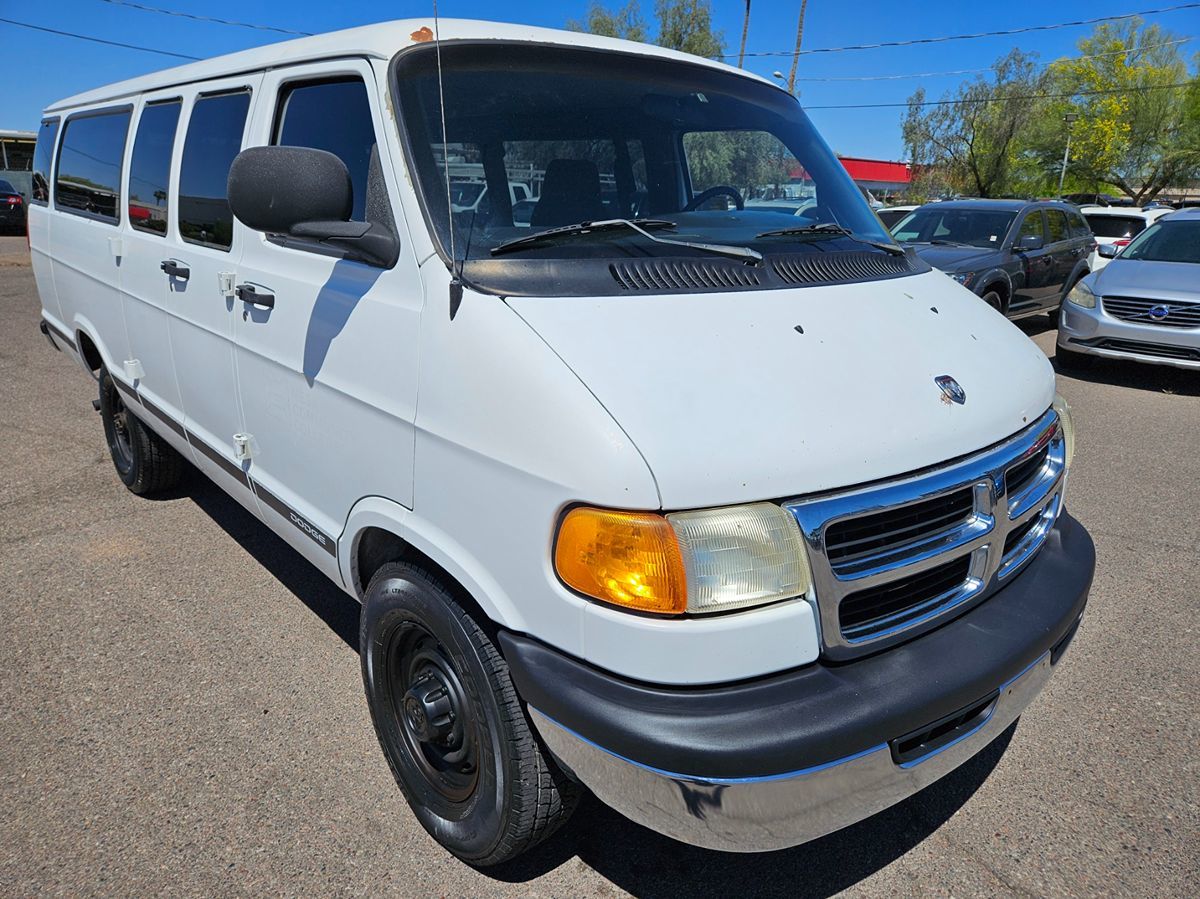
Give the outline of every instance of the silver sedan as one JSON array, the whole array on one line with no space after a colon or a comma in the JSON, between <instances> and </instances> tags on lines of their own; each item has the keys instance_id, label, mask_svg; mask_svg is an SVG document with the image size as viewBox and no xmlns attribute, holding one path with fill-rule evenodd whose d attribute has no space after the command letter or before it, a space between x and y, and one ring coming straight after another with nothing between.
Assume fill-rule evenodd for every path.
<instances>
[{"instance_id":1,"label":"silver sedan","mask_svg":"<svg viewBox=\"0 0 1200 899\"><path fill-rule=\"evenodd\" d=\"M1101 254L1113 257L1110 265L1078 282L1062 304L1057 341L1057 356L1060 364L1081 364L1094 356L1126 359L1200 370L1200 208L1183 210L1160 218L1118 253L1111 247L1100 247Z\"/></svg>"}]
</instances>

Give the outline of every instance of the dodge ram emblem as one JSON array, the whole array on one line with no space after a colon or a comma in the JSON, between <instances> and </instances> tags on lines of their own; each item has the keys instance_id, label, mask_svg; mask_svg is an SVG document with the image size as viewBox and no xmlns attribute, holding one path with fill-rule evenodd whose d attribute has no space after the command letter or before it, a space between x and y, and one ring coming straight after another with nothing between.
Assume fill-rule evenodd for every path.
<instances>
[{"instance_id":1,"label":"dodge ram emblem","mask_svg":"<svg viewBox=\"0 0 1200 899\"><path fill-rule=\"evenodd\" d=\"M961 386L952 376L946 375L939 375L933 379L942 392L942 402L948 405L952 403L961 405L965 404L966 398L965 390Z\"/></svg>"}]
</instances>

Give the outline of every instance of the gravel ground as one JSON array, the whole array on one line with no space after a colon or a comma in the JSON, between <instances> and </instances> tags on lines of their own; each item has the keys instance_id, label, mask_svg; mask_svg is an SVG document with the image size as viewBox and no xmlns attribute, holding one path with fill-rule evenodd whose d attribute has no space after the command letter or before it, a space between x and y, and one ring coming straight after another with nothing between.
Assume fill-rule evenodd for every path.
<instances>
[{"instance_id":1,"label":"gravel ground","mask_svg":"<svg viewBox=\"0 0 1200 899\"><path fill-rule=\"evenodd\" d=\"M1062 668L1016 727L968 765L894 809L804 847L752 857L688 848L628 822L591 799L547 846L502 870L475 871L442 852L416 823L390 779L362 699L356 650L357 606L219 490L195 474L176 495L155 501L136 498L120 486L106 454L91 381L37 334L38 301L22 238L0 238L0 399L10 422L0 430L0 535L8 549L0 563L5 625L0 645L0 896L230 894L476 896L742 895L989 896L996 894L1194 896L1200 875L1200 663L1199 636L1200 373L1107 364L1081 378L1060 376L1060 389L1075 409L1081 437L1068 502L1096 540L1099 563L1089 611ZM1051 356L1055 333L1039 318L1022 327Z\"/></svg>"}]
</instances>

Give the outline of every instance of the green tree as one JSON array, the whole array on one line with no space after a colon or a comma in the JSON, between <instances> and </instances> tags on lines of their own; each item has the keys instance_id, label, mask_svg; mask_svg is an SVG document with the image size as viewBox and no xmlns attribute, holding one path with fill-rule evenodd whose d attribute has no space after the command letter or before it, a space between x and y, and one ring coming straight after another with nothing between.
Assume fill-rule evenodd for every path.
<instances>
[{"instance_id":1,"label":"green tree","mask_svg":"<svg viewBox=\"0 0 1200 899\"><path fill-rule=\"evenodd\" d=\"M901 132L912 163L930 179L937 177L953 190L981 197L995 197L1019 191L1028 174L1027 137L1039 113L1044 76L1038 70L1034 56L1015 49L997 61L989 74L964 83L936 104L927 104L923 88L912 94Z\"/></svg>"},{"instance_id":2,"label":"green tree","mask_svg":"<svg viewBox=\"0 0 1200 899\"><path fill-rule=\"evenodd\" d=\"M656 0L655 13L658 23L658 32L656 43L660 46L708 58L716 58L724 53L724 39L723 32L713 30L710 0Z\"/></svg>"},{"instance_id":3,"label":"green tree","mask_svg":"<svg viewBox=\"0 0 1200 899\"><path fill-rule=\"evenodd\" d=\"M647 43L647 31L646 22L642 17L637 0L630 0L625 6L615 10L609 10L598 2L593 0L588 9L585 21L568 20L567 26L570 30Z\"/></svg>"},{"instance_id":4,"label":"green tree","mask_svg":"<svg viewBox=\"0 0 1200 899\"><path fill-rule=\"evenodd\" d=\"M1079 43L1080 57L1058 60L1049 67L1049 94L1071 96L1054 100L1044 112L1048 130L1037 138L1034 147L1046 166L1060 165L1065 132L1063 122L1066 112L1078 115L1071 126L1071 159L1068 167L1074 185L1095 188L1111 184L1139 203L1147 202L1168 186L1185 183L1200 175L1200 77L1190 74L1180 51L1180 38L1156 25L1145 26L1137 19L1118 24L1103 24Z\"/></svg>"}]
</instances>

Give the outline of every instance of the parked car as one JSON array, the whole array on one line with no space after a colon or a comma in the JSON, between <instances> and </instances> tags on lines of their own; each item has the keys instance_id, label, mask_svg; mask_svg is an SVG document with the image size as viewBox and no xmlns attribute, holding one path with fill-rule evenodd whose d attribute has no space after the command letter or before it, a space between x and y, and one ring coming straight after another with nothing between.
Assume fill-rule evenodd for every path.
<instances>
[{"instance_id":1,"label":"parked car","mask_svg":"<svg viewBox=\"0 0 1200 899\"><path fill-rule=\"evenodd\" d=\"M1065 294L1089 271L1087 257L1095 243L1086 221L1077 209L1062 202L975 199L939 202L921 207L891 228L893 236L902 243L913 246L922 258L983 298L992 307L1013 319L1046 312L1055 315Z\"/></svg>"},{"instance_id":2,"label":"parked car","mask_svg":"<svg viewBox=\"0 0 1200 899\"><path fill-rule=\"evenodd\" d=\"M0 229L11 233L25 234L26 209L25 198L9 181L0 179Z\"/></svg>"},{"instance_id":3,"label":"parked car","mask_svg":"<svg viewBox=\"0 0 1200 899\"><path fill-rule=\"evenodd\" d=\"M1110 244L1102 245L1100 254L1116 254L1103 270L1084 279L1069 294L1059 323L1057 359L1065 365L1083 365L1094 357L1119 358L1200 370L1200 209L1186 209L1158 218L1119 252Z\"/></svg>"},{"instance_id":4,"label":"parked car","mask_svg":"<svg viewBox=\"0 0 1200 899\"><path fill-rule=\"evenodd\" d=\"M1125 247L1150 224L1173 211L1170 207L1148 207L1144 209L1125 207L1086 206L1079 209L1086 219L1098 246L1089 254L1088 265L1091 272L1096 272L1106 266L1110 257L1099 253L1099 247L1112 246L1118 252Z\"/></svg>"},{"instance_id":5,"label":"parked car","mask_svg":"<svg viewBox=\"0 0 1200 899\"><path fill-rule=\"evenodd\" d=\"M492 22L442 21L437 43L424 19L382 24L253 49L104 87L52 104L45 112L36 156L48 192L31 207L31 240L45 335L96 379L106 441L120 480L139 495L169 488L186 459L361 603L360 651L367 704L385 757L419 821L447 849L476 866L504 862L545 838L571 814L582 783L630 819L695 845L750 851L797 845L870 815L935 782L1007 730L1058 667L1084 611L1095 561L1090 536L1063 508L1075 433L1046 355L969 293L893 242L792 95L748 72L645 44ZM810 176L818 201L810 217L743 208L735 165L708 167L715 185L693 191L683 136L700 132L717 146L733 132L780 147L781 163ZM527 228L495 209L470 217L452 211L446 141L478 151L492 196L504 196L510 171L545 170ZM604 184L612 184L621 220L604 220ZM156 202L161 231L127 210ZM710 197L727 196L735 208L704 210Z\"/></svg>"},{"instance_id":6,"label":"parked car","mask_svg":"<svg viewBox=\"0 0 1200 899\"><path fill-rule=\"evenodd\" d=\"M918 205L896 205L876 210L877 215L886 227L891 228L909 213L918 208Z\"/></svg>"}]
</instances>

